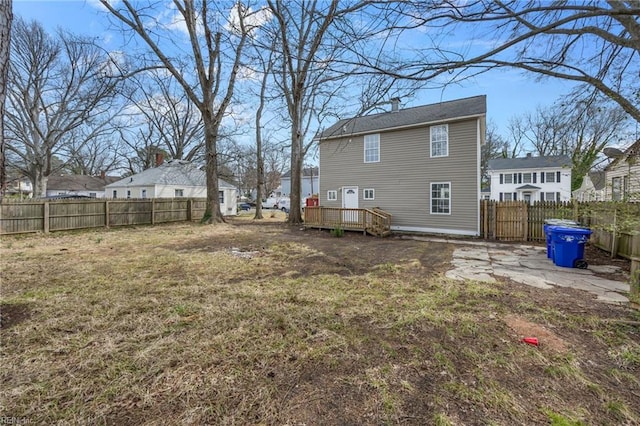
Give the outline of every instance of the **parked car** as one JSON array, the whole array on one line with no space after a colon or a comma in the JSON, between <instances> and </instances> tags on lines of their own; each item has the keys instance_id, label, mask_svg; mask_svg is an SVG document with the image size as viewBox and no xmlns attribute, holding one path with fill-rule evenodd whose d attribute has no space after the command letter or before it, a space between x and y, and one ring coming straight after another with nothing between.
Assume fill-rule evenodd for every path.
<instances>
[{"instance_id":1,"label":"parked car","mask_svg":"<svg viewBox=\"0 0 640 426\"><path fill-rule=\"evenodd\" d=\"M278 202L278 198L272 197L270 197L265 200L262 201L262 207L266 209L271 209L275 208L277 209Z\"/></svg>"},{"instance_id":2,"label":"parked car","mask_svg":"<svg viewBox=\"0 0 640 426\"><path fill-rule=\"evenodd\" d=\"M281 198L280 198L276 207L277 209L282 210L282 211L287 213L290 211L291 207L291 201L289 197L283 197ZM301 200L301 209L304 210L305 202L304 200Z\"/></svg>"},{"instance_id":3,"label":"parked car","mask_svg":"<svg viewBox=\"0 0 640 426\"><path fill-rule=\"evenodd\" d=\"M248 211L251 209L251 205L248 203L239 203L238 206L238 210L247 211Z\"/></svg>"}]
</instances>

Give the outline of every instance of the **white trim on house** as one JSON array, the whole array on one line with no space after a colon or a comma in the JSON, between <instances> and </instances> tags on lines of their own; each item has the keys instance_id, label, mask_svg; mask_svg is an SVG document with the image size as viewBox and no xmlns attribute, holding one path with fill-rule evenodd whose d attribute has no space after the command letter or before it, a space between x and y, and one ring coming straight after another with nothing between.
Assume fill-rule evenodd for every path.
<instances>
[{"instance_id":1,"label":"white trim on house","mask_svg":"<svg viewBox=\"0 0 640 426\"><path fill-rule=\"evenodd\" d=\"M374 133L372 134L368 134L364 136L363 151L363 157L364 163L378 163L381 161L380 156L380 133ZM367 152L375 149L373 148L368 148L367 143L376 143L375 150L375 155L375 159L367 159Z\"/></svg>"},{"instance_id":2,"label":"white trim on house","mask_svg":"<svg viewBox=\"0 0 640 426\"><path fill-rule=\"evenodd\" d=\"M432 228L422 227L400 226L391 226L391 230L396 231L412 232L427 233L446 234L455 235L474 236L478 236L480 235L479 231L467 231L455 229L446 229Z\"/></svg>"},{"instance_id":3,"label":"white trim on house","mask_svg":"<svg viewBox=\"0 0 640 426\"><path fill-rule=\"evenodd\" d=\"M452 199L453 201L452 192L452 186L450 181L446 182L429 182L429 213L432 215L451 215L453 210L452 205ZM433 185L448 185L448 198L446 198L448 201L448 212L433 212Z\"/></svg>"},{"instance_id":4,"label":"white trim on house","mask_svg":"<svg viewBox=\"0 0 640 426\"><path fill-rule=\"evenodd\" d=\"M481 163L482 141L481 130L481 121L479 118L477 121L477 166L476 175L479 177L477 185L477 198L482 201L482 186ZM477 220L477 228L478 232L481 228L480 217L480 211L478 211ZM490 190L489 192L489 199L490 197Z\"/></svg>"}]
</instances>

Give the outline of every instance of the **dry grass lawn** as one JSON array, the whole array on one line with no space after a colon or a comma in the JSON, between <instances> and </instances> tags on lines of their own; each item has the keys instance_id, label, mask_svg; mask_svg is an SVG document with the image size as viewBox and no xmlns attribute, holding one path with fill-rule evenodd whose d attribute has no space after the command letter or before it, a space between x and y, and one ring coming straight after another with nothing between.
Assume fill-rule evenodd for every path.
<instances>
[{"instance_id":1,"label":"dry grass lawn","mask_svg":"<svg viewBox=\"0 0 640 426\"><path fill-rule=\"evenodd\" d=\"M418 425L519 424L640 424L640 315L629 308L598 303L589 295L567 289L539 290L505 282L494 284L451 281L443 277L453 245L349 235L334 239L328 233L246 220L219 226L188 224L9 237L3 237L0 251L2 296L0 416L27 420L34 424L160 424L271 425L414 424ZM542 343L538 348L519 342L525 332L538 333Z\"/></svg>"}]
</instances>

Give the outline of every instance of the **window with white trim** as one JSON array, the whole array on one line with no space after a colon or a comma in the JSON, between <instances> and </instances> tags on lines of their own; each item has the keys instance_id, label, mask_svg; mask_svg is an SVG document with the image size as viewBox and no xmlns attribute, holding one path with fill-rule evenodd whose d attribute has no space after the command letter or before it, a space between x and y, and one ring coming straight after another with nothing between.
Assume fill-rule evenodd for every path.
<instances>
[{"instance_id":1,"label":"window with white trim","mask_svg":"<svg viewBox=\"0 0 640 426\"><path fill-rule=\"evenodd\" d=\"M184 195L184 190L182 189L175 189L174 193L174 197L183 197Z\"/></svg>"},{"instance_id":2,"label":"window with white trim","mask_svg":"<svg viewBox=\"0 0 640 426\"><path fill-rule=\"evenodd\" d=\"M450 188L451 184L448 182L439 182L437 183L431 183L431 214L451 214L451 195Z\"/></svg>"},{"instance_id":3,"label":"window with white trim","mask_svg":"<svg viewBox=\"0 0 640 426\"><path fill-rule=\"evenodd\" d=\"M432 126L430 129L431 157L443 157L448 156L448 125L444 125Z\"/></svg>"},{"instance_id":4,"label":"window with white trim","mask_svg":"<svg viewBox=\"0 0 640 426\"><path fill-rule=\"evenodd\" d=\"M147 190L145 189L141 189L141 198L145 199L146 197L147 199Z\"/></svg>"},{"instance_id":5,"label":"window with white trim","mask_svg":"<svg viewBox=\"0 0 640 426\"><path fill-rule=\"evenodd\" d=\"M375 198L375 190L373 189L363 189L363 199L366 200L374 200Z\"/></svg>"},{"instance_id":6,"label":"window with white trim","mask_svg":"<svg viewBox=\"0 0 640 426\"><path fill-rule=\"evenodd\" d=\"M513 182L513 175L510 173L504 175L504 184L512 184Z\"/></svg>"},{"instance_id":7,"label":"window with white trim","mask_svg":"<svg viewBox=\"0 0 640 426\"><path fill-rule=\"evenodd\" d=\"M112 196L114 199L117 198L117 190L113 190Z\"/></svg>"},{"instance_id":8,"label":"window with white trim","mask_svg":"<svg viewBox=\"0 0 640 426\"><path fill-rule=\"evenodd\" d=\"M503 193L503 196L501 201L513 201L513 194L509 192L505 192L507 193Z\"/></svg>"},{"instance_id":9,"label":"window with white trim","mask_svg":"<svg viewBox=\"0 0 640 426\"><path fill-rule=\"evenodd\" d=\"M223 190L219 190L219 202L220 204L224 204L225 203L224 198L224 192Z\"/></svg>"},{"instance_id":10,"label":"window with white trim","mask_svg":"<svg viewBox=\"0 0 640 426\"><path fill-rule=\"evenodd\" d=\"M327 193L327 200L330 201L336 201L337 199L337 191L335 190L328 190Z\"/></svg>"},{"instance_id":11,"label":"window with white trim","mask_svg":"<svg viewBox=\"0 0 640 426\"><path fill-rule=\"evenodd\" d=\"M129 199L131 198L131 190L127 190L126 193L126 198Z\"/></svg>"},{"instance_id":12,"label":"window with white trim","mask_svg":"<svg viewBox=\"0 0 640 426\"><path fill-rule=\"evenodd\" d=\"M522 183L527 184L532 183L532 174L530 173L523 173L522 178Z\"/></svg>"},{"instance_id":13,"label":"window with white trim","mask_svg":"<svg viewBox=\"0 0 640 426\"><path fill-rule=\"evenodd\" d=\"M545 201L555 201L556 199L556 193L554 192L546 192L545 195Z\"/></svg>"},{"instance_id":14,"label":"window with white trim","mask_svg":"<svg viewBox=\"0 0 640 426\"><path fill-rule=\"evenodd\" d=\"M364 140L364 162L367 163L380 162L380 141L379 134L373 134L371 135L365 135Z\"/></svg>"},{"instance_id":15,"label":"window with white trim","mask_svg":"<svg viewBox=\"0 0 640 426\"><path fill-rule=\"evenodd\" d=\"M556 173L554 172L546 172L545 175L545 182L548 183L554 183L556 180Z\"/></svg>"}]
</instances>

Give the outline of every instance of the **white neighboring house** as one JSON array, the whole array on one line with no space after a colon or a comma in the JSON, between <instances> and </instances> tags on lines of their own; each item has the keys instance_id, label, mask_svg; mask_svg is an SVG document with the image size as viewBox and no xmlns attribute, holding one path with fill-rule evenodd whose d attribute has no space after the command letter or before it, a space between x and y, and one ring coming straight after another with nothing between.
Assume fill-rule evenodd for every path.
<instances>
[{"instance_id":1,"label":"white neighboring house","mask_svg":"<svg viewBox=\"0 0 640 426\"><path fill-rule=\"evenodd\" d=\"M105 176L104 174L100 176L76 175L52 175L48 176L46 184L46 197L51 197L63 195L67 195L84 196L94 198L105 198L105 186L120 179L119 177L113 176Z\"/></svg>"},{"instance_id":2,"label":"white neighboring house","mask_svg":"<svg viewBox=\"0 0 640 426\"><path fill-rule=\"evenodd\" d=\"M302 169L301 186L301 200L304 200L308 197L314 194L318 194L320 189L319 167L306 167ZM291 169L282 175L281 180L280 193L281 191L282 196L290 197L291 193Z\"/></svg>"},{"instance_id":3,"label":"white neighboring house","mask_svg":"<svg viewBox=\"0 0 640 426\"><path fill-rule=\"evenodd\" d=\"M106 186L106 198L206 198L207 194L206 181L206 174L190 162L181 160L170 160L154 168L147 169L140 173L125 178ZM237 215L237 189L232 185L220 179L218 179L221 214L226 215Z\"/></svg>"},{"instance_id":4,"label":"white neighboring house","mask_svg":"<svg viewBox=\"0 0 640 426\"><path fill-rule=\"evenodd\" d=\"M605 200L606 183L604 171L594 171L586 174L583 179L581 186L572 192L573 198L579 202L600 201Z\"/></svg>"},{"instance_id":5,"label":"white neighboring house","mask_svg":"<svg viewBox=\"0 0 640 426\"><path fill-rule=\"evenodd\" d=\"M640 138L622 153L621 157L616 159L605 168L605 200L610 201L627 201L636 202L640 201Z\"/></svg>"},{"instance_id":6,"label":"white neighboring house","mask_svg":"<svg viewBox=\"0 0 640 426\"><path fill-rule=\"evenodd\" d=\"M491 181L491 200L500 201L525 201L529 203L537 201L569 201L571 197L571 159L567 156L548 156L534 157L529 154L523 158L502 158L489 160L488 171Z\"/></svg>"}]
</instances>

